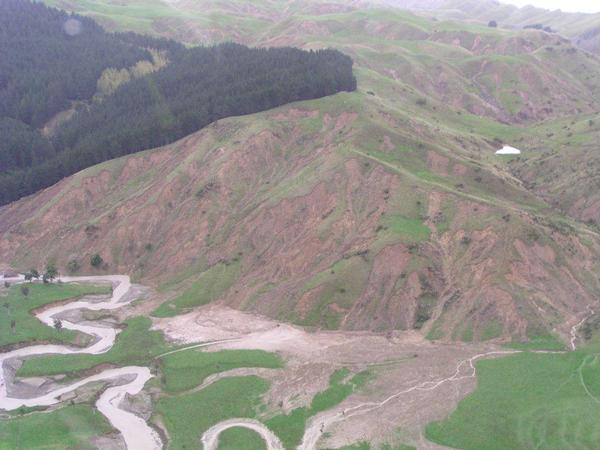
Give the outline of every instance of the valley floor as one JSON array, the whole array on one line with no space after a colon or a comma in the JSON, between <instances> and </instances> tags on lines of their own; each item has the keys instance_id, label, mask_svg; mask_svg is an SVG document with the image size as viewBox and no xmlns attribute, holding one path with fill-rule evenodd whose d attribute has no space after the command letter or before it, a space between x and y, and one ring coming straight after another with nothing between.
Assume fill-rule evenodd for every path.
<instances>
[{"instance_id":1,"label":"valley floor","mask_svg":"<svg viewBox=\"0 0 600 450\"><path fill-rule=\"evenodd\" d=\"M141 432L148 438L144 448L182 449L202 445L207 450L222 450L245 445L257 450L337 448L342 449L395 448L444 449L425 437L461 448L475 448L488 443L494 432L470 434L468 423L479 420L484 430L489 407L496 408L486 398L500 395L495 401L510 400L514 406L532 390L513 381L510 374L521 373L518 378L536 384L526 376L536 367L548 367L549 385L565 386L561 378L564 373L580 406L585 406L590 417L594 415L597 390L593 371L597 370L595 356L585 350L525 352L489 344L452 344L427 341L417 331L384 333L312 331L212 303L181 316L149 320L138 315L158 301L155 295L142 295L144 287L132 285L126 276L64 278L64 282L113 282L111 297L90 296L52 306L63 296L74 295L73 285L29 285L41 305L44 294L49 295L46 307L34 311L37 318L48 327L59 317L65 329L83 332L95 339L86 346L24 345L0 355L0 408L7 410L0 418L0 450L35 445L32 430L41 427L54 448L67 448L91 440L98 449L141 448L135 436ZM508 405L505 412L503 437L521 442L523 435L511 422L513 412ZM17 299L16 285L8 293L10 301L21 304L29 299ZM583 319L571 328L573 350ZM71 426L82 428L82 435L74 436ZM476 372L475 363L485 359L480 372ZM553 439L562 442L571 438L564 434ZM503 383L502 394L492 387ZM24 442L20 441L22 430L27 434ZM570 375L574 366L579 378ZM119 311L119 317L107 313Z\"/></svg>"},{"instance_id":2,"label":"valley floor","mask_svg":"<svg viewBox=\"0 0 600 450\"><path fill-rule=\"evenodd\" d=\"M285 369L272 371L267 376L273 382L265 400L270 405L282 404L288 412L299 406L308 405L315 395L327 387L329 377L336 369L347 368L356 373L367 370L372 376L366 386L334 407L315 416L308 423L300 449L336 448L362 441L377 445L400 441L424 449L443 448L423 438L423 429L430 422L447 416L476 385L472 363L473 358L501 356L513 352L492 345L454 344L431 343L416 332L395 332L384 334L356 332L308 332L298 327L276 322L260 316L216 305L208 305L191 313L173 318L155 320L155 328L163 331L168 338L186 344L211 341L228 340L209 348L211 350L258 349L281 354L288 361Z\"/></svg>"}]
</instances>

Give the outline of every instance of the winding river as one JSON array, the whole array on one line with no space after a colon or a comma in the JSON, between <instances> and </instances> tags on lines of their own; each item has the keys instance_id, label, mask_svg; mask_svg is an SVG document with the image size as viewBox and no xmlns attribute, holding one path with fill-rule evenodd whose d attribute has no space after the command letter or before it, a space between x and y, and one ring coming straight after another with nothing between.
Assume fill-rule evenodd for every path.
<instances>
[{"instance_id":1,"label":"winding river","mask_svg":"<svg viewBox=\"0 0 600 450\"><path fill-rule=\"evenodd\" d=\"M107 352L114 344L117 333L116 329L101 326L78 324L61 319L63 328L78 331L92 336L96 339L90 346L82 349L59 345L35 345L0 354L0 409L10 411L23 407L50 406L61 402L62 396L92 382L105 381L118 384L107 388L100 396L96 403L98 409L122 435L128 449L143 450L157 450L162 448L162 443L158 433L147 424L145 420L119 407L126 395L136 395L142 390L146 382L152 377L149 368L133 366L107 370L76 382L72 384L57 388L43 395L29 398L17 398L9 396L4 363L11 359L21 359L35 355L50 354L90 354L95 355ZM64 312L81 309L97 311L121 308L136 298L127 295L131 289L130 277L122 275L107 276L64 277L60 279L65 282L110 282L113 286L112 296L106 301L81 300L47 309L35 316L48 326L53 326L54 318Z\"/></svg>"}]
</instances>

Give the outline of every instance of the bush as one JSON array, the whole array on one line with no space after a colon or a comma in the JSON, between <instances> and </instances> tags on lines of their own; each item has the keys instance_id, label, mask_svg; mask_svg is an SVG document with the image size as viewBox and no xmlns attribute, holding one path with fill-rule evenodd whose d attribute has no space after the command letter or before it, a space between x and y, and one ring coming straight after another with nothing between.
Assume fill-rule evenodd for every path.
<instances>
[{"instance_id":1,"label":"bush","mask_svg":"<svg viewBox=\"0 0 600 450\"><path fill-rule=\"evenodd\" d=\"M67 267L70 273L76 273L80 268L80 264L78 260L76 259L72 259L68 261Z\"/></svg>"},{"instance_id":2,"label":"bush","mask_svg":"<svg viewBox=\"0 0 600 450\"><path fill-rule=\"evenodd\" d=\"M489 27L496 28L498 25L496 21L495 20L491 20L488 24Z\"/></svg>"},{"instance_id":3,"label":"bush","mask_svg":"<svg viewBox=\"0 0 600 450\"><path fill-rule=\"evenodd\" d=\"M58 273L58 271L54 263L52 262L48 262L46 266L46 270L43 276L43 282L46 283L53 281L53 279L57 277Z\"/></svg>"},{"instance_id":4,"label":"bush","mask_svg":"<svg viewBox=\"0 0 600 450\"><path fill-rule=\"evenodd\" d=\"M104 262L102 257L97 253L91 257L90 262L91 266L95 268L100 268Z\"/></svg>"},{"instance_id":5,"label":"bush","mask_svg":"<svg viewBox=\"0 0 600 450\"><path fill-rule=\"evenodd\" d=\"M28 296L29 292L29 288L27 286L23 285L20 288L21 293L25 296Z\"/></svg>"}]
</instances>

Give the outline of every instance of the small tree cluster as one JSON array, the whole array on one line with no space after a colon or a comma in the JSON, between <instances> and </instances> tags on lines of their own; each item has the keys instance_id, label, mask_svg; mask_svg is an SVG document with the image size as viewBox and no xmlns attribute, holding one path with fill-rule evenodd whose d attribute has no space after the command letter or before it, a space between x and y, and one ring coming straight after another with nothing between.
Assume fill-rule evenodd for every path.
<instances>
[{"instance_id":1,"label":"small tree cluster","mask_svg":"<svg viewBox=\"0 0 600 450\"><path fill-rule=\"evenodd\" d=\"M58 271L56 267L53 262L48 262L46 266L46 270L42 278L44 283L49 283L53 281L57 276L58 275Z\"/></svg>"},{"instance_id":2,"label":"small tree cluster","mask_svg":"<svg viewBox=\"0 0 600 450\"><path fill-rule=\"evenodd\" d=\"M74 273L78 272L81 266L78 260L73 258L74 259L70 259L67 264L67 267L70 273Z\"/></svg>"},{"instance_id":3,"label":"small tree cluster","mask_svg":"<svg viewBox=\"0 0 600 450\"><path fill-rule=\"evenodd\" d=\"M25 280L30 282L34 279L36 279L36 280L40 278L40 275L36 268L32 268L30 271L25 274Z\"/></svg>"},{"instance_id":4,"label":"small tree cluster","mask_svg":"<svg viewBox=\"0 0 600 450\"><path fill-rule=\"evenodd\" d=\"M102 257L97 253L96 253L90 258L90 262L91 266L97 269L101 267L102 266L104 262Z\"/></svg>"}]
</instances>

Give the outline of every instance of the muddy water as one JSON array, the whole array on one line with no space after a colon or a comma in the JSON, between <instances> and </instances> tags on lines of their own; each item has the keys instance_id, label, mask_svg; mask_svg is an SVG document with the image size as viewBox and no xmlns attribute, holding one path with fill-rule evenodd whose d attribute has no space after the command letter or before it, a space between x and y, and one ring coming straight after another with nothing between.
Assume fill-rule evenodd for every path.
<instances>
[{"instance_id":1,"label":"muddy water","mask_svg":"<svg viewBox=\"0 0 600 450\"><path fill-rule=\"evenodd\" d=\"M0 409L9 411L22 407L48 406L60 403L62 396L92 382L104 381L121 384L107 388L99 398L96 405L99 410L123 436L128 449L143 450L156 450L162 448L162 442L157 433L140 417L118 408L126 394L134 395L140 392L146 383L152 376L148 368L133 366L107 370L64 387L57 388L50 392L30 398L15 398L8 395L5 376L4 362L10 359L21 359L29 356L45 354L101 354L107 352L114 344L117 333L116 329L103 326L78 324L62 320L63 328L77 331L93 336L96 342L84 349L77 349L59 345L36 345L0 354ZM118 309L129 303L133 298L126 299L126 295L132 287L128 276L114 275L115 276L65 277L61 280L65 282L111 282L114 287L111 298L107 301L93 302L82 300L48 309L37 315L38 319L49 326L53 326L55 316L68 311L83 309L98 311Z\"/></svg>"}]
</instances>

